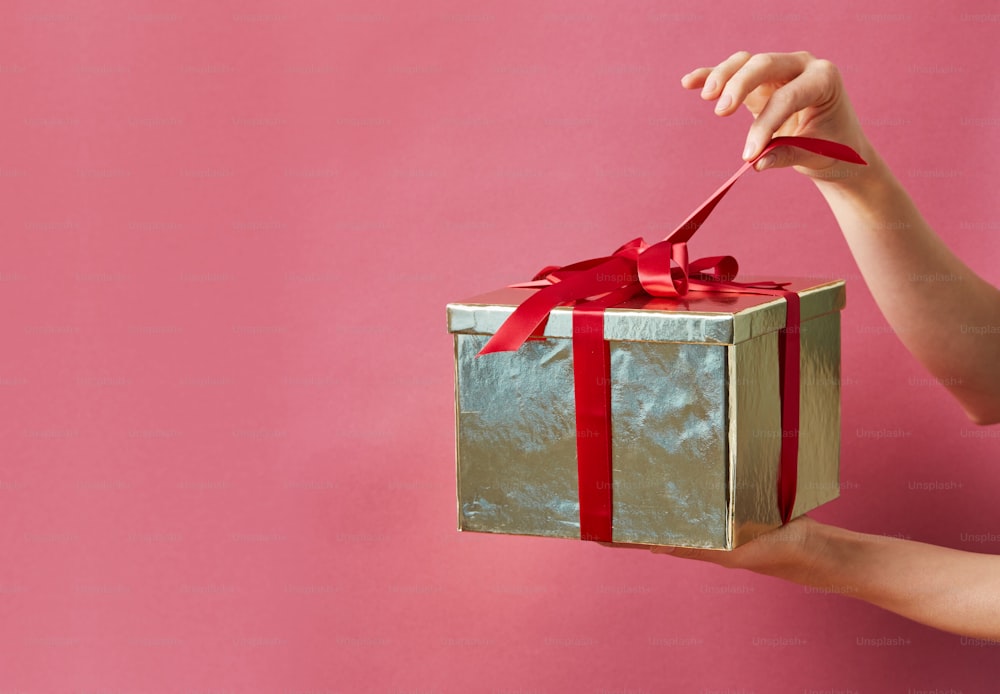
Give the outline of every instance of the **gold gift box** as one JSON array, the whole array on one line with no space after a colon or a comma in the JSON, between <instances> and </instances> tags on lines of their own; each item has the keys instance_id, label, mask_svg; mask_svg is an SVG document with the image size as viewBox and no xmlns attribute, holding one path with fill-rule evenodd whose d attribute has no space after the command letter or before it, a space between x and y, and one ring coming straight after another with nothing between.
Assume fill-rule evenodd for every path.
<instances>
[{"instance_id":1,"label":"gold gift box","mask_svg":"<svg viewBox=\"0 0 1000 694\"><path fill-rule=\"evenodd\" d=\"M781 524L776 490L781 442L778 331L785 323L785 300L773 296L692 292L681 300L640 296L605 311L603 333L610 346L612 457L613 541L622 543L732 549ZM455 341L458 530L580 539L571 306L552 310L542 339L528 341L517 351L475 356L498 327L534 289L507 288L448 305L448 325ZM801 296L799 462L793 518L839 496L840 388L840 311L846 302L844 281L791 280L790 288Z\"/></svg>"}]
</instances>

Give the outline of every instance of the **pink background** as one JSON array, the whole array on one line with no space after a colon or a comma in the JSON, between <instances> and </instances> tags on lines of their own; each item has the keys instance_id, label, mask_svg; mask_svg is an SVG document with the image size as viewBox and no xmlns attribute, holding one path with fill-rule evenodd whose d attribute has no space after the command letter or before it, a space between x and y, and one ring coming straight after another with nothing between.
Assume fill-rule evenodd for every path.
<instances>
[{"instance_id":1,"label":"pink background","mask_svg":"<svg viewBox=\"0 0 1000 694\"><path fill-rule=\"evenodd\" d=\"M866 130L947 242L989 280L1000 283L998 181L1000 17L995 3L536 1L45 2L8 0L0 10L0 210L0 294L4 323L0 380L0 692L496 692L995 692L999 648L924 628L861 603L741 572L587 543L456 533L451 349L444 304L526 278L540 267L605 253L636 234L659 239L738 166L748 115L722 120L677 81L689 68L718 61L736 50L807 50L838 62ZM828 210L811 185L788 170L742 180L694 243L697 254L733 253L756 274L804 274L847 278L850 304L843 318L843 494L814 517L853 529L996 553L999 429L977 429L899 344L874 306Z\"/></svg>"}]
</instances>

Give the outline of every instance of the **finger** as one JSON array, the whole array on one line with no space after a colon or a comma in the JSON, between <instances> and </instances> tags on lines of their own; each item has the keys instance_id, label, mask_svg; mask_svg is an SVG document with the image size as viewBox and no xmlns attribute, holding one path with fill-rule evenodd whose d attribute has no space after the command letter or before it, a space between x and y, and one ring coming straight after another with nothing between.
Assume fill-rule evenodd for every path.
<instances>
[{"instance_id":1,"label":"finger","mask_svg":"<svg viewBox=\"0 0 1000 694\"><path fill-rule=\"evenodd\" d=\"M598 541L597 544L605 547L614 548L637 549L650 549L650 546L646 544L630 543L610 542Z\"/></svg>"},{"instance_id":2,"label":"finger","mask_svg":"<svg viewBox=\"0 0 1000 694\"><path fill-rule=\"evenodd\" d=\"M688 559L692 559L714 563L722 563L726 558L727 552L715 550L681 547L671 547L655 546L650 548L653 553L660 554L668 554L672 556Z\"/></svg>"},{"instance_id":3,"label":"finger","mask_svg":"<svg viewBox=\"0 0 1000 694\"><path fill-rule=\"evenodd\" d=\"M804 72L808 63L813 58L806 52L787 54L777 53L757 54L748 59L723 85L716 111L721 115L727 115L735 111L755 89L764 84L771 83L784 84L798 77Z\"/></svg>"},{"instance_id":4,"label":"finger","mask_svg":"<svg viewBox=\"0 0 1000 694\"><path fill-rule=\"evenodd\" d=\"M709 67L703 67L692 71L681 78L681 83L684 88L689 89L699 89L703 87L707 77L713 69Z\"/></svg>"},{"instance_id":5,"label":"finger","mask_svg":"<svg viewBox=\"0 0 1000 694\"><path fill-rule=\"evenodd\" d=\"M748 51L738 51L711 70L705 79L702 90L701 97L706 100L713 100L718 98L723 88L732 75L740 69L746 61L752 57Z\"/></svg>"},{"instance_id":6,"label":"finger","mask_svg":"<svg viewBox=\"0 0 1000 694\"><path fill-rule=\"evenodd\" d=\"M833 99L840 79L835 67L828 61L812 61L800 75L789 81L774 92L752 125L748 134L744 158L749 161L770 141L776 131L791 117L797 112L809 106L819 105ZM789 158L798 158L797 154L786 152L776 158L783 163L777 165L791 165Z\"/></svg>"}]
</instances>

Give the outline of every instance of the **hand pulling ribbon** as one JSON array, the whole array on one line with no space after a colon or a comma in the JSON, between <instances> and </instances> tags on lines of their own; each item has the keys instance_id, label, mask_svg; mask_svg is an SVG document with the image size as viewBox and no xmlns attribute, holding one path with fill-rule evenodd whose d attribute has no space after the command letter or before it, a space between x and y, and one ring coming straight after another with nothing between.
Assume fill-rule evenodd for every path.
<instances>
[{"instance_id":1,"label":"hand pulling ribbon","mask_svg":"<svg viewBox=\"0 0 1000 694\"><path fill-rule=\"evenodd\" d=\"M684 297L689 291L761 294L783 297L787 304L785 327L779 330L779 377L781 397L781 447L777 489L779 510L783 524L791 519L797 484L799 397L799 296L784 288L787 282L734 282L739 265L733 256L715 256L688 261L687 243L732 186L760 158L779 146L793 146L838 160L865 165L865 161L851 148L831 141L802 137L775 137L753 161L745 163L671 234L651 246L641 238L632 239L608 256L585 260L563 267L547 266L532 281L511 286L540 288L514 311L476 356L501 351L516 351L529 338L541 336L552 308L573 302L573 349L581 539L612 542L611 415L610 359L608 342L604 338L604 310L642 293L659 297Z\"/></svg>"}]
</instances>

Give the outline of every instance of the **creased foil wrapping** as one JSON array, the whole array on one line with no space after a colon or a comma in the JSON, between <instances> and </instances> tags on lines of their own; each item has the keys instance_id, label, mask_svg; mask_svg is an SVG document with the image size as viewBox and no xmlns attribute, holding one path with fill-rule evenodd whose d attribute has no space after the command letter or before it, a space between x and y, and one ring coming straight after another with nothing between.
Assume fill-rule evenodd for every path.
<instances>
[{"instance_id":1,"label":"creased foil wrapping","mask_svg":"<svg viewBox=\"0 0 1000 694\"><path fill-rule=\"evenodd\" d=\"M781 445L777 331L784 321L784 302L770 297L721 296L683 304L646 299L607 311L605 325L611 353L613 482L613 537L615 542L731 549L780 524L775 486ZM458 504L460 530L573 538L580 536L570 309L555 309L546 328L547 339L528 341L519 351L494 353L477 359L475 355L524 295L503 291L449 307L450 329L455 332ZM839 310L843 305L843 282L832 282L803 292L799 474L794 515L800 515L839 495Z\"/></svg>"}]
</instances>

